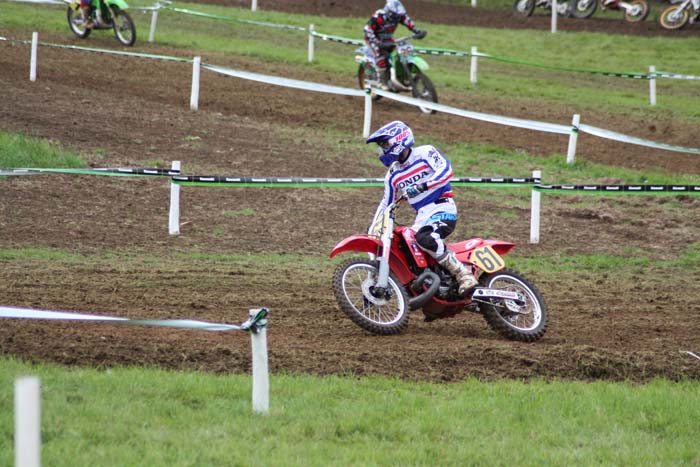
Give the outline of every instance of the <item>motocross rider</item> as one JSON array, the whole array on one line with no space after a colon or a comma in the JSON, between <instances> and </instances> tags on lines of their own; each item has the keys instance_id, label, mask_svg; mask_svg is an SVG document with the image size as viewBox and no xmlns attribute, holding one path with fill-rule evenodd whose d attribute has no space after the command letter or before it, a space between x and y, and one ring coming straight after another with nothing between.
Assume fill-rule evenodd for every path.
<instances>
[{"instance_id":1,"label":"motocross rider","mask_svg":"<svg viewBox=\"0 0 700 467\"><path fill-rule=\"evenodd\" d=\"M403 194L417 213L412 229L416 232L415 238L418 245L454 276L459 285L459 294L464 295L479 284L470 269L457 259L454 253L446 248L444 238L454 231L457 220L457 209L453 199L453 192L449 183L453 175L450 161L431 144L414 147L414 137L411 128L401 121L394 121L385 125L368 137L367 143L377 143L379 147L379 159L388 169L385 179L384 195L375 213L372 224L376 222L383 210Z\"/></svg>"},{"instance_id":2,"label":"motocross rider","mask_svg":"<svg viewBox=\"0 0 700 467\"><path fill-rule=\"evenodd\" d=\"M393 38L393 34L399 23L404 25L411 30L417 39L423 39L426 35L428 31L423 31L417 28L411 19L407 14L405 8L399 0L387 0L385 7L377 11L373 14L364 28L364 33L365 41L374 55L376 69L374 73L368 73L368 79L378 82L383 89L387 89L387 82L386 71L388 64L390 55L396 46Z\"/></svg>"}]
</instances>

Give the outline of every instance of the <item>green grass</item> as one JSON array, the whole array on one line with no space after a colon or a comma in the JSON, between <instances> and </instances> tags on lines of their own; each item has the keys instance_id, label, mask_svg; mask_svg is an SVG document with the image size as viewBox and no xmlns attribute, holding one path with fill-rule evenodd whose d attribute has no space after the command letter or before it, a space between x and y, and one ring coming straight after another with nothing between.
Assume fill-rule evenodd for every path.
<instances>
[{"instance_id":1,"label":"green grass","mask_svg":"<svg viewBox=\"0 0 700 467\"><path fill-rule=\"evenodd\" d=\"M217 375L138 368L89 369L27 364L6 358L0 359L0 465L13 464L13 379L27 374L40 377L42 388L42 460L45 465L147 465L151 466L210 465L421 465L692 465L700 462L697 446L697 421L700 416L700 388L696 382L655 381L647 385L530 381L464 382L450 385L406 382L387 378L316 377L274 374L270 382L270 410L267 416L251 412L251 379L249 375Z\"/></svg>"},{"instance_id":2,"label":"green grass","mask_svg":"<svg viewBox=\"0 0 700 467\"><path fill-rule=\"evenodd\" d=\"M81 157L63 149L57 144L47 140L28 137L21 134L14 134L0 131L0 167L5 168L81 168L87 166Z\"/></svg>"}]
</instances>

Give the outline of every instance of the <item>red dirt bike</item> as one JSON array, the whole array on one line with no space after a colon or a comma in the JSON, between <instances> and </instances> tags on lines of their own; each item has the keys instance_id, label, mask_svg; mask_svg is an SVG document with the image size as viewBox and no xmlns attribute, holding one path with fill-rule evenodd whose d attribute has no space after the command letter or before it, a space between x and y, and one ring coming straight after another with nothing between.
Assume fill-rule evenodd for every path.
<instances>
[{"instance_id":1,"label":"red dirt bike","mask_svg":"<svg viewBox=\"0 0 700 467\"><path fill-rule=\"evenodd\" d=\"M369 233L348 237L336 245L329 256L348 251L369 253L369 258L354 257L341 262L336 268L333 279L333 291L340 308L355 324L372 333L383 335L399 334L407 327L410 310L422 309L426 321L451 317L465 310L482 314L490 327L504 337L516 341L533 342L544 336L548 323L548 311L542 295L532 283L517 271L507 269L501 256L510 251L516 244L498 240L475 238L447 245L466 266L471 268L480 285L466 297L459 296L457 283L449 272L440 267L434 258L423 253L415 239L415 232L407 226L395 226L395 216L403 197L388 206L369 229Z\"/></svg>"},{"instance_id":2,"label":"red dirt bike","mask_svg":"<svg viewBox=\"0 0 700 467\"><path fill-rule=\"evenodd\" d=\"M605 2L605 0L572 0L572 13L573 17L583 19L591 17L595 12L599 3L602 10L608 9L613 10L623 10L625 21L632 23L644 21L647 17L650 11L648 0L639 0L621 1L617 0L610 2Z\"/></svg>"}]
</instances>

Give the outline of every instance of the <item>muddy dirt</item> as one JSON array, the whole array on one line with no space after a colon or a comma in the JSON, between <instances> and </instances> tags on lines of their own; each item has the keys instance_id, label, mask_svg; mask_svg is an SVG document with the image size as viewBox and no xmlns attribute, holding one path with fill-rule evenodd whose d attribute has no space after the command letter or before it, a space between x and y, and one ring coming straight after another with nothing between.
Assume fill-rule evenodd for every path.
<instances>
[{"instance_id":1,"label":"muddy dirt","mask_svg":"<svg viewBox=\"0 0 700 467\"><path fill-rule=\"evenodd\" d=\"M467 314L425 324L417 313L404 335L375 337L354 326L336 307L330 287L332 266L294 259L303 254L325 255L341 238L364 229L382 192L379 188L346 189L184 188L181 236L167 235L169 185L167 179L45 175L0 179L0 248L58 248L82 255L118 254L121 261L91 260L44 262L0 258L0 304L144 318L188 318L219 322L239 322L251 307L270 308L269 347L272 371L319 374L376 374L452 382L467 377L644 380L659 376L675 379L700 377L700 363L682 351L700 351L700 271L664 264L682 257L688 245L700 242L697 226L700 197L625 197L545 196L540 245L529 245L529 208L506 196L491 197L488 190L457 189L462 221L452 239L488 234L516 242L520 256L587 254L649 257L628 275L582 267L577 273L547 274L547 263L528 271L546 297L552 320L545 338L531 345L506 341L489 329L481 316ZM113 57L42 47L38 82L28 81L28 46L0 43L0 88L4 90L0 110L0 128L56 141L85 155L92 166L141 166L180 160L186 173L273 176L383 176L382 170L371 161L373 153L335 155L342 140L317 141L318 128L334 128L360 136L363 104L352 98L294 91L203 72L199 112L189 111L190 64ZM78 323L1 320L0 352L33 360L99 366L131 364L221 372L250 371L249 340L241 335ZM417 132L452 142L490 143L543 156L564 151L568 139L440 115L424 116L391 102L375 108L375 124L401 115ZM617 166L655 168L676 173L700 174L700 158L642 149L582 135L579 156ZM647 123L601 112L593 124L656 140L696 147L696 130L671 117ZM445 101L473 110L541 120L566 122L572 113L566 106L544 105L512 106L506 98L494 99L445 91ZM210 60L220 65L348 86L355 84L350 74L344 82L309 68L302 70L221 55ZM249 264L221 262L205 267L178 254L195 251L217 256L287 252L292 259L270 264L269 271ZM315 13L336 14L339 2L303 2ZM89 46L115 48L112 36L95 34ZM74 38L44 34L43 41L85 45ZM156 45L142 45L144 52L185 55ZM307 138L274 131L279 125L297 127ZM418 2L406 2L415 17L429 17ZM463 174L468 175L528 175L534 167L513 167L517 174ZM259 2L298 8L301 2ZM2 31L11 37L20 31Z\"/></svg>"}]
</instances>

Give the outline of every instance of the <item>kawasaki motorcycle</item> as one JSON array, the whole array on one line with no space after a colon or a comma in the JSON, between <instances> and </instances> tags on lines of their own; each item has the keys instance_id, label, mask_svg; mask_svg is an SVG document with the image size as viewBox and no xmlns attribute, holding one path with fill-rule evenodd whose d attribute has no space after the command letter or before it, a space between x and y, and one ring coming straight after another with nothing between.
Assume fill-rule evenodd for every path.
<instances>
[{"instance_id":1,"label":"kawasaki motorcycle","mask_svg":"<svg viewBox=\"0 0 700 467\"><path fill-rule=\"evenodd\" d=\"M416 98L436 103L439 101L434 85L425 72L429 67L426 61L415 52L410 40L416 38L416 34L395 40L395 47L390 56L384 79L388 91L396 93L407 92ZM357 50L356 61L359 65L358 72L358 84L361 89L382 88L381 82L369 78L376 72L374 53L367 44ZM423 113L435 113L435 111L427 108L419 107ZM374 95L374 100L379 100L382 96Z\"/></svg>"},{"instance_id":2,"label":"kawasaki motorcycle","mask_svg":"<svg viewBox=\"0 0 700 467\"><path fill-rule=\"evenodd\" d=\"M118 41L124 45L131 46L136 42L136 31L134 23L129 14L125 11L128 7L127 3L123 0L92 0L90 7L90 16L89 21L95 26L89 29L82 16L79 0L71 0L67 10L67 19L69 27L74 34L81 38L87 38L91 33L93 29L103 30L112 29Z\"/></svg>"},{"instance_id":3,"label":"kawasaki motorcycle","mask_svg":"<svg viewBox=\"0 0 700 467\"><path fill-rule=\"evenodd\" d=\"M476 238L446 245L478 278L479 285L465 296L458 295L459 285L449 272L439 266L436 260L422 251L415 240L415 232L408 226L395 226L395 218L398 207L404 197L386 207L366 234L350 236L338 243L331 253L331 257L346 251L368 253L369 257L352 257L338 264L333 277L333 291L340 309L357 325L370 332L381 335L400 334L407 326L411 310L422 309L425 322L451 317L465 310L481 314L491 328L507 339L525 342L535 342L544 335L548 324L548 311L542 295L534 284L517 271L507 268L502 256L511 250L515 244L499 240Z\"/></svg>"}]
</instances>

